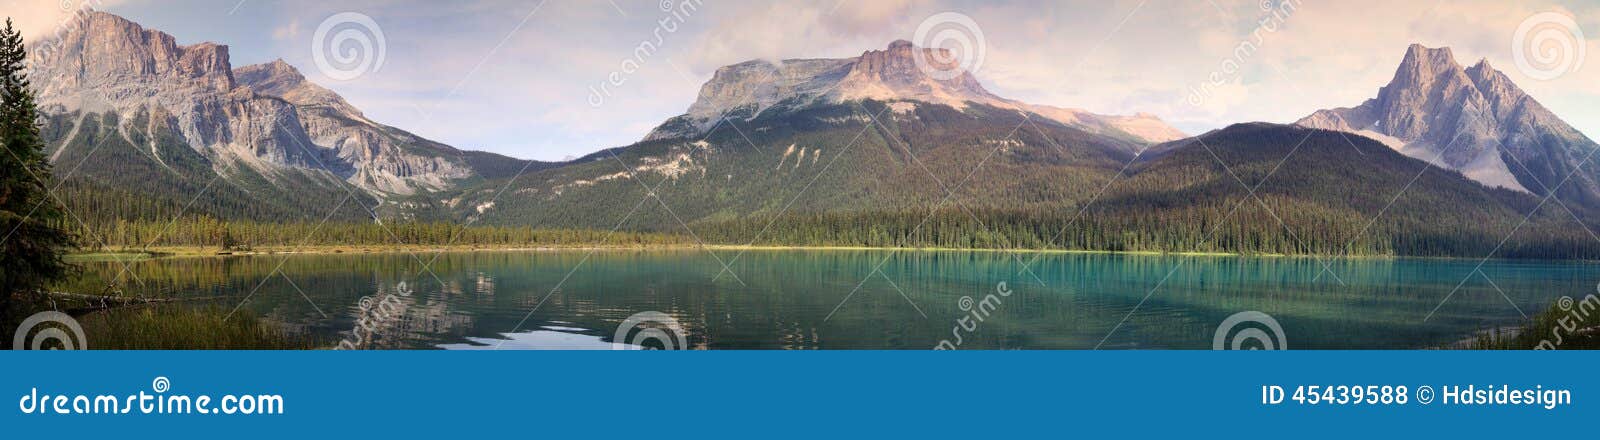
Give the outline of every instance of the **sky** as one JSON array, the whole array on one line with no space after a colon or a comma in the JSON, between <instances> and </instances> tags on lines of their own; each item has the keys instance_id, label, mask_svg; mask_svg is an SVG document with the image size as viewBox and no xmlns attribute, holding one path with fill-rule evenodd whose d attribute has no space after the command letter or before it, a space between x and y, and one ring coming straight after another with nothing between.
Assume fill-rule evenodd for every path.
<instances>
[{"instance_id":1,"label":"sky","mask_svg":"<svg viewBox=\"0 0 1600 440\"><path fill-rule=\"evenodd\" d=\"M1600 129L1600 0L1570 1L1216 0L930 1L522 0L399 1L355 0L0 0L0 15L14 16L29 39L48 38L60 19L83 3L174 35L181 45L209 41L229 45L235 67L282 58L363 110L368 118L464 149L484 150L527 159L558 160L635 142L664 120L685 112L718 67L753 59L842 58L885 47L895 39L913 40L924 21L948 11L963 14L975 27L952 41L970 42L982 59L973 72L990 91L1007 98L1109 114L1150 113L1191 134L1246 121L1292 122L1318 109L1359 105L1389 80L1409 45L1449 46L1464 66L1484 58L1557 114L1594 139ZM1586 37L1562 31L1553 39L1525 38L1523 42L1573 43L1542 65L1537 63L1542 52L1513 50L1523 23L1550 23L1550 16L1571 21ZM340 64L325 43L365 28L357 39L376 49L356 53L355 63ZM658 49L641 57L634 49L647 40ZM1548 24L1520 35L1551 36ZM682 1L697 2L688 14ZM1255 49L1236 51L1246 41Z\"/></svg>"}]
</instances>

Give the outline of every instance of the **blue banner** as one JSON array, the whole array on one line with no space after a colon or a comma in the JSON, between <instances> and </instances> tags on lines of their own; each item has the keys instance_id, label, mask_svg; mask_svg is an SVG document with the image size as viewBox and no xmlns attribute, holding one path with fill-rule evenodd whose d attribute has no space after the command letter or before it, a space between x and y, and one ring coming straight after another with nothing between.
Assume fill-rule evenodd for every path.
<instances>
[{"instance_id":1,"label":"blue banner","mask_svg":"<svg viewBox=\"0 0 1600 440\"><path fill-rule=\"evenodd\" d=\"M8 406L0 414L9 438L119 436L178 438L259 438L506 435L524 438L652 436L710 438L818 437L827 438L931 436L977 438L1054 437L1267 437L1388 438L1410 434L1456 438L1559 434L1592 437L1597 352L1432 352L1424 351L1172 352L1004 351L908 352L639 352L14 352L0 353L8 372L0 382Z\"/></svg>"}]
</instances>

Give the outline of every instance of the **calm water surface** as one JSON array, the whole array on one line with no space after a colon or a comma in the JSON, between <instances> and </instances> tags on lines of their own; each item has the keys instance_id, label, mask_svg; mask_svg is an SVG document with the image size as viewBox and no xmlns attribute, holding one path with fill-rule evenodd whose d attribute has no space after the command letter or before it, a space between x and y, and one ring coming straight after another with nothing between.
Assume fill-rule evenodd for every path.
<instances>
[{"instance_id":1,"label":"calm water surface","mask_svg":"<svg viewBox=\"0 0 1600 440\"><path fill-rule=\"evenodd\" d=\"M1584 263L1490 260L1477 272L1478 260L1370 259L1317 259L1079 254L1009 254L997 252L825 251L748 251L731 264L732 276L705 250L649 251L595 251L450 253L440 255L429 273L420 270L433 254L317 255L163 259L131 263L139 281L129 283L129 294L219 298L189 304L246 309L269 322L335 342L352 331L363 296L392 293L402 281L415 293L403 299L407 312L374 342L377 348L436 349L608 349L620 324L635 313L657 311L678 320L692 348L727 349L928 349L951 337L958 319L970 315L962 297L981 301L1003 282L1012 295L999 298L985 320L962 334L961 349L1210 349L1217 325L1238 311L1263 311L1280 322L1291 349L1424 348L1454 343L1478 331L1512 325L1563 295L1580 297L1596 290L1600 266ZM123 269L119 262L92 263L76 290L93 291ZM718 249L717 256L727 262L740 252ZM1029 272L1019 273L1021 262L1036 257Z\"/></svg>"}]
</instances>

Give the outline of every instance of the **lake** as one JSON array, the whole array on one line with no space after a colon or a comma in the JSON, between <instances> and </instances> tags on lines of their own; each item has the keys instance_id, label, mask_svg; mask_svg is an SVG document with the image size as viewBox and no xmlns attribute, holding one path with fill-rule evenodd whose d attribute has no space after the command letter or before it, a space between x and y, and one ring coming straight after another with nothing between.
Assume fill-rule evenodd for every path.
<instances>
[{"instance_id":1,"label":"lake","mask_svg":"<svg viewBox=\"0 0 1600 440\"><path fill-rule=\"evenodd\" d=\"M637 345L719 349L930 349L943 342L961 349L1210 349L1219 325L1238 312L1259 311L1279 322L1282 340L1292 349L1392 349L1442 347L1484 330L1514 325L1564 295L1579 298L1595 291L1600 265L1571 262L1489 260L1479 268L1479 260L1363 258L1347 259L1205 256L862 250L714 250L598 250L444 253L424 272L422 268L435 254L281 255L158 259L130 263L126 294L214 299L185 303L246 310L270 323L332 341L347 337L363 315L377 328L368 347L396 349L609 349L626 320L624 342ZM121 262L86 263L84 276L69 289L94 294L123 269ZM390 318L374 319L373 310L385 310ZM1027 272L1018 273L1023 262L1036 258ZM727 274L719 260L732 262Z\"/></svg>"}]
</instances>

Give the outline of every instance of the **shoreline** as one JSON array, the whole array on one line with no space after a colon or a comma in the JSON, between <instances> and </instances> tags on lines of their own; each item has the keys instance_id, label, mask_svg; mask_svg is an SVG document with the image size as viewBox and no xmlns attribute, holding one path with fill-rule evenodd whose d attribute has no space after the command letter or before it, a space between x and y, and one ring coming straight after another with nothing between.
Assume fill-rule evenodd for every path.
<instances>
[{"instance_id":1,"label":"shoreline","mask_svg":"<svg viewBox=\"0 0 1600 440\"><path fill-rule=\"evenodd\" d=\"M143 249L104 249L75 253L67 255L68 261L137 261L151 259L284 255L370 255L416 253L539 252L588 251L652 251L713 250L748 251L860 251L967 252L1039 254L1086 254L1152 256L1282 258L1301 258L1355 260L1383 259L1470 260L1481 259L1473 257L1448 257L1381 255L1350 255L1250 254L1231 252L1188 252L1087 250L1073 249L1006 249L984 248L829 246L716 245L675 244L671 245L580 245L558 246L494 245L411 246L389 245L318 245L287 247L266 247L243 250L228 250L200 247L154 247ZM1591 260L1530 260L1508 259L1514 261L1552 261L1582 263L1595 263Z\"/></svg>"}]
</instances>

